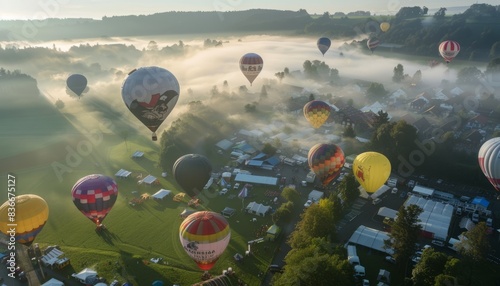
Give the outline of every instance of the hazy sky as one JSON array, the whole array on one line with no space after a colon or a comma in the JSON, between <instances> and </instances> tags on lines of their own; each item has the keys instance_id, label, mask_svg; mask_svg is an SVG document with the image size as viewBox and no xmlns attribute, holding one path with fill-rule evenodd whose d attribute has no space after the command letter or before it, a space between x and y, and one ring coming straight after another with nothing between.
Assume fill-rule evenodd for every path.
<instances>
[{"instance_id":1,"label":"hazy sky","mask_svg":"<svg viewBox=\"0 0 500 286\"><path fill-rule=\"evenodd\" d=\"M370 11L377 14L384 14L397 12L401 7L410 6L426 6L431 9L433 8L459 6L470 6L478 1L464 0L443 0L439 1L431 0L353 0L349 1L341 0L223 0L142 0L138 1L124 0L20 0L16 1L8 0L0 0L0 19L30 19L57 18L70 18L79 17L99 19L103 16L149 14L170 11L230 11L260 8L267 9L294 10L305 9L310 13L322 13L326 11L333 13L338 11L347 12L359 10ZM486 3L498 6L498 0L483 0L478 3Z\"/></svg>"}]
</instances>

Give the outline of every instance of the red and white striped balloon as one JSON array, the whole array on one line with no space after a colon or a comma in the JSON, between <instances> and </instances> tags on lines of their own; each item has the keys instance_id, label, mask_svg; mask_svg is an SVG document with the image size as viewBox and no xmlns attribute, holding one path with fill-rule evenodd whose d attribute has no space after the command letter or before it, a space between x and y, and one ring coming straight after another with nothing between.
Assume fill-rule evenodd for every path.
<instances>
[{"instance_id":1,"label":"red and white striped balloon","mask_svg":"<svg viewBox=\"0 0 500 286\"><path fill-rule=\"evenodd\" d=\"M453 41L443 41L439 46L439 51L440 55L444 58L447 63L451 62L458 54L460 50L460 46L457 42Z\"/></svg>"},{"instance_id":2,"label":"red and white striped balloon","mask_svg":"<svg viewBox=\"0 0 500 286\"><path fill-rule=\"evenodd\" d=\"M479 165L484 174L497 191L500 191L500 137L496 137L489 140L484 143L481 147L479 151L478 156Z\"/></svg>"}]
</instances>

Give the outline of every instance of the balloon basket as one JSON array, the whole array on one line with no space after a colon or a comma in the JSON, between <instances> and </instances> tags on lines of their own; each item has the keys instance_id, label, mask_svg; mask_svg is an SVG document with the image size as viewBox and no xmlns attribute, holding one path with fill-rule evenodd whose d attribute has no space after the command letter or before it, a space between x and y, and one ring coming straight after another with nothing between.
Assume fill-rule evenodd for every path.
<instances>
[{"instance_id":1,"label":"balloon basket","mask_svg":"<svg viewBox=\"0 0 500 286\"><path fill-rule=\"evenodd\" d=\"M157 141L157 137L156 133L153 133L152 136L152 141Z\"/></svg>"}]
</instances>

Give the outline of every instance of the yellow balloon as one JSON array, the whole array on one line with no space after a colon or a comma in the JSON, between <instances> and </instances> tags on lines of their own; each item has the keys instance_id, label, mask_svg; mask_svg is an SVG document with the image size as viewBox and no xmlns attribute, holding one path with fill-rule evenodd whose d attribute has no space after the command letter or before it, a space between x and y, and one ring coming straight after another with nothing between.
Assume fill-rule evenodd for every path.
<instances>
[{"instance_id":1,"label":"yellow balloon","mask_svg":"<svg viewBox=\"0 0 500 286\"><path fill-rule=\"evenodd\" d=\"M384 32L388 31L390 27L390 24L388 22L384 22L380 24L380 29Z\"/></svg>"},{"instance_id":2,"label":"yellow balloon","mask_svg":"<svg viewBox=\"0 0 500 286\"><path fill-rule=\"evenodd\" d=\"M47 220L49 211L48 205L44 199L36 195L30 194L16 196L13 200L9 200L0 206L0 231L8 236L15 236L15 240L18 242L29 246L33 241L38 233L41 231Z\"/></svg>"},{"instance_id":3,"label":"yellow balloon","mask_svg":"<svg viewBox=\"0 0 500 286\"><path fill-rule=\"evenodd\" d=\"M353 163L353 171L354 175L357 180L361 185L368 193L372 193L376 191L386 182L390 175L391 171L391 165L389 160L382 154L375 152L366 152L358 155L355 159Z\"/></svg>"}]
</instances>

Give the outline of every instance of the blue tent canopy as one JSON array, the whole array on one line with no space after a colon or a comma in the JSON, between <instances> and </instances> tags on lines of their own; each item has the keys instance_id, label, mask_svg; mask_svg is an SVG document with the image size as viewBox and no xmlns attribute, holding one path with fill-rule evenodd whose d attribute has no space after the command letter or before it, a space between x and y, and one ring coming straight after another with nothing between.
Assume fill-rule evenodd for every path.
<instances>
[{"instance_id":1,"label":"blue tent canopy","mask_svg":"<svg viewBox=\"0 0 500 286\"><path fill-rule=\"evenodd\" d=\"M489 201L483 197L475 197L473 201L472 200L472 204L484 206L482 207L487 208L489 205Z\"/></svg>"}]
</instances>

